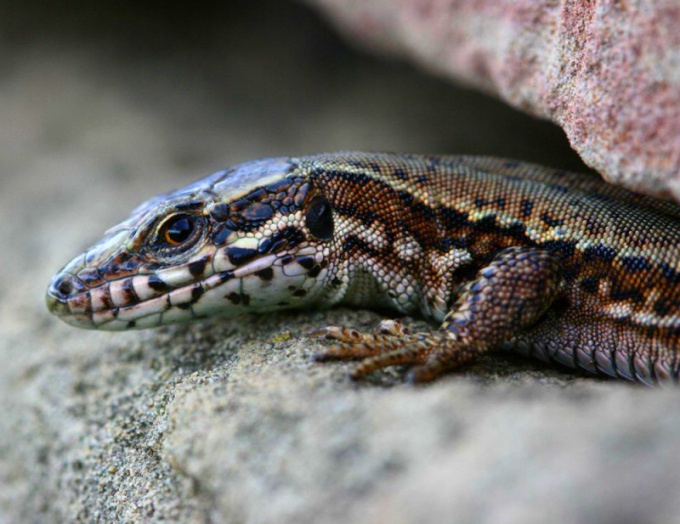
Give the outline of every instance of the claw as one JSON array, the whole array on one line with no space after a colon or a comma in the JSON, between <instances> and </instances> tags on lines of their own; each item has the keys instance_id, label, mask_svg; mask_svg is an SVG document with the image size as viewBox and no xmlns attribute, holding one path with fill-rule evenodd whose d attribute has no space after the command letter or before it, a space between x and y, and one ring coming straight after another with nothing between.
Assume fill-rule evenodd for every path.
<instances>
[{"instance_id":1,"label":"claw","mask_svg":"<svg viewBox=\"0 0 680 524\"><path fill-rule=\"evenodd\" d=\"M335 360L355 360L368 358L379 354L380 350L365 343L360 343L352 344L343 343L329 347L325 352L314 354L312 358L314 362L325 362Z\"/></svg>"},{"instance_id":2,"label":"claw","mask_svg":"<svg viewBox=\"0 0 680 524\"><path fill-rule=\"evenodd\" d=\"M363 340L364 336L356 330L338 326L328 326L316 329L309 333L309 337L323 337L327 339L336 340L340 342L349 344L358 343Z\"/></svg>"},{"instance_id":3,"label":"claw","mask_svg":"<svg viewBox=\"0 0 680 524\"><path fill-rule=\"evenodd\" d=\"M428 353L427 349L420 347L400 347L365 360L361 362L351 375L352 379L358 379L369 373L388 367L400 365L413 365L422 364Z\"/></svg>"},{"instance_id":4,"label":"claw","mask_svg":"<svg viewBox=\"0 0 680 524\"><path fill-rule=\"evenodd\" d=\"M400 336L406 336L411 334L411 330L407 327L403 325L402 321L394 319L396 320L384 320L378 323L374 329L374 335Z\"/></svg>"},{"instance_id":5,"label":"claw","mask_svg":"<svg viewBox=\"0 0 680 524\"><path fill-rule=\"evenodd\" d=\"M400 321L383 321L376 329L374 334L361 333L357 330L334 326L324 327L311 332L311 336L321 336L339 342L312 356L313 362L324 362L342 360L362 360L351 374L351 379L358 380L370 373L389 367L400 365L414 366L406 379L413 384L431 381L447 369L454 367L471 359L477 353L476 348L459 347L451 337L450 332L422 333L412 334Z\"/></svg>"}]
</instances>

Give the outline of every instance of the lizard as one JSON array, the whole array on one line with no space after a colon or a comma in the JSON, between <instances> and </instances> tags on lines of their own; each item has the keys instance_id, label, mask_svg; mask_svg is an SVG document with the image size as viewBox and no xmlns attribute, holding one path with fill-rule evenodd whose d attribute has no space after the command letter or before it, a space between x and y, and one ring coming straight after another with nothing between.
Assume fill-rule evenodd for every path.
<instances>
[{"instance_id":1,"label":"lizard","mask_svg":"<svg viewBox=\"0 0 680 524\"><path fill-rule=\"evenodd\" d=\"M342 326L328 326L311 333L334 341L315 361L356 360L354 379L394 365L406 365L408 382L427 382L493 349L507 349L589 373L649 384L678 382L680 367L680 205L609 185L597 177L510 160L485 157L342 152L286 158L271 158L244 163L216 173L176 191L157 196L138 207L129 218L108 231L102 240L67 264L53 277L47 292L48 310L74 326L107 330L146 328L219 314L227 316L299 308L324 308L336 305L394 310L399 315L419 315L440 328L413 333L398 320L384 320L370 334Z\"/></svg>"}]
</instances>

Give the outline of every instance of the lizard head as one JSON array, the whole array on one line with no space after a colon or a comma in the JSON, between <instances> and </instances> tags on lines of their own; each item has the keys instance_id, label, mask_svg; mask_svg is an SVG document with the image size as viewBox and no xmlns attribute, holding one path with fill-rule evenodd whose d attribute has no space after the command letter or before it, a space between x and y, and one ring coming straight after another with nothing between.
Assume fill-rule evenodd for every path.
<instances>
[{"instance_id":1,"label":"lizard head","mask_svg":"<svg viewBox=\"0 0 680 524\"><path fill-rule=\"evenodd\" d=\"M74 259L53 277L47 292L47 303L49 310L68 323L80 327L112 330L150 327L207 316L216 313L231 316L253 311L260 312L310 306L332 293L331 279L335 281L329 263L334 234L334 212L323 192L291 159L267 159L248 163L217 173L183 189L155 197L138 207L128 219L108 231L102 240Z\"/></svg>"}]
</instances>

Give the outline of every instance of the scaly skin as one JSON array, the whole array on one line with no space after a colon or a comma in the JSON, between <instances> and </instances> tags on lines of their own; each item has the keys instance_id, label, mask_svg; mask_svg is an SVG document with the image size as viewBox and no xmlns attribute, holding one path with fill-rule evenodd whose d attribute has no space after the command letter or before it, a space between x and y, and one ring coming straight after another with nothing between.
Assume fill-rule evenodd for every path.
<instances>
[{"instance_id":1,"label":"scaly skin","mask_svg":"<svg viewBox=\"0 0 680 524\"><path fill-rule=\"evenodd\" d=\"M428 381L492 348L503 347L586 371L650 384L677 380L680 373L680 207L610 186L592 177L492 158L351 153L339 153L297 158L270 159L243 164L141 205L128 220L110 230L103 240L68 264L52 281L48 294L48 308L73 326L104 329L143 328L218 314L233 316L245 313L337 305L390 308L401 314L418 314L441 326L437 332L413 334L396 322L387 322L374 334L363 334L340 327L328 327L319 332L339 342L316 359L362 359L354 377L394 364L411 364L410 380Z\"/></svg>"}]
</instances>

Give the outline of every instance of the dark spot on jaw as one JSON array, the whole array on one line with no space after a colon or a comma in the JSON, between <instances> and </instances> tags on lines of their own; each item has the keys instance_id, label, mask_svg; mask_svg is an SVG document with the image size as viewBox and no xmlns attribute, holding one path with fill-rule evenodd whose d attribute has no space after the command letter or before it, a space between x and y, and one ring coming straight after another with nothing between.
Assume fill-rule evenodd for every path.
<instances>
[{"instance_id":1,"label":"dark spot on jaw","mask_svg":"<svg viewBox=\"0 0 680 524\"><path fill-rule=\"evenodd\" d=\"M288 239L283 238L279 238L275 240L270 241L272 242L271 243L269 251L273 253L276 253L286 249L288 247L289 243Z\"/></svg>"},{"instance_id":2,"label":"dark spot on jaw","mask_svg":"<svg viewBox=\"0 0 680 524\"><path fill-rule=\"evenodd\" d=\"M271 236L268 252L276 253L288 248L294 247L306 239L300 228L292 227L288 227L281 231L278 231Z\"/></svg>"},{"instance_id":3,"label":"dark spot on jaw","mask_svg":"<svg viewBox=\"0 0 680 524\"><path fill-rule=\"evenodd\" d=\"M342 282L343 281L336 277L331 281L331 286L336 287L337 287L341 286Z\"/></svg>"},{"instance_id":4,"label":"dark spot on jaw","mask_svg":"<svg viewBox=\"0 0 680 524\"><path fill-rule=\"evenodd\" d=\"M200 285L196 285L192 290L191 295L191 299L190 303L195 304L201 297L204 293L204 288Z\"/></svg>"},{"instance_id":5,"label":"dark spot on jaw","mask_svg":"<svg viewBox=\"0 0 680 524\"><path fill-rule=\"evenodd\" d=\"M136 321L132 320L130 322L129 320L127 324L126 325L126 329L134 329L136 326Z\"/></svg>"},{"instance_id":6,"label":"dark spot on jaw","mask_svg":"<svg viewBox=\"0 0 680 524\"><path fill-rule=\"evenodd\" d=\"M258 247L258 251L260 254L264 254L269 252L273 243L271 237L267 237L263 239L259 243Z\"/></svg>"},{"instance_id":7,"label":"dark spot on jaw","mask_svg":"<svg viewBox=\"0 0 680 524\"><path fill-rule=\"evenodd\" d=\"M234 278L234 276L233 271L229 270L231 271L225 271L217 274L221 284L222 283L223 283Z\"/></svg>"},{"instance_id":8,"label":"dark spot on jaw","mask_svg":"<svg viewBox=\"0 0 680 524\"><path fill-rule=\"evenodd\" d=\"M287 265L291 263L294 259L295 258L291 255L287 254L288 255L284 255L280 260L281 264L283 265Z\"/></svg>"},{"instance_id":9,"label":"dark spot on jaw","mask_svg":"<svg viewBox=\"0 0 680 524\"><path fill-rule=\"evenodd\" d=\"M298 289L292 294L297 297L302 297L306 296L307 292L306 290L302 289Z\"/></svg>"},{"instance_id":10,"label":"dark spot on jaw","mask_svg":"<svg viewBox=\"0 0 680 524\"><path fill-rule=\"evenodd\" d=\"M241 295L235 292L233 292L224 297L226 298L235 305L239 305L241 302Z\"/></svg>"},{"instance_id":11,"label":"dark spot on jaw","mask_svg":"<svg viewBox=\"0 0 680 524\"><path fill-rule=\"evenodd\" d=\"M148 285L157 292L164 293L174 289L166 283L157 276L152 274L148 279Z\"/></svg>"},{"instance_id":12,"label":"dark spot on jaw","mask_svg":"<svg viewBox=\"0 0 680 524\"><path fill-rule=\"evenodd\" d=\"M246 294L241 294L241 299L244 305L244 306L248 306L250 302L250 296Z\"/></svg>"},{"instance_id":13,"label":"dark spot on jaw","mask_svg":"<svg viewBox=\"0 0 680 524\"><path fill-rule=\"evenodd\" d=\"M228 237L232 234L234 230L228 227L224 226L220 226L218 230L212 235L212 241L216 246L220 246L225 244Z\"/></svg>"},{"instance_id":14,"label":"dark spot on jaw","mask_svg":"<svg viewBox=\"0 0 680 524\"><path fill-rule=\"evenodd\" d=\"M301 265L304 269L310 270L314 267L315 263L314 259L310 257L299 257L296 259L297 263Z\"/></svg>"},{"instance_id":15,"label":"dark spot on jaw","mask_svg":"<svg viewBox=\"0 0 680 524\"><path fill-rule=\"evenodd\" d=\"M265 281L271 281L273 278L274 273L273 272L273 268L269 267L255 272L254 274L261 279Z\"/></svg>"},{"instance_id":16,"label":"dark spot on jaw","mask_svg":"<svg viewBox=\"0 0 680 524\"><path fill-rule=\"evenodd\" d=\"M133 283L131 278L127 279L123 282L122 289L127 303L136 303L140 302L139 298L134 288Z\"/></svg>"},{"instance_id":17,"label":"dark spot on jaw","mask_svg":"<svg viewBox=\"0 0 680 524\"><path fill-rule=\"evenodd\" d=\"M209 256L205 256L200 259L190 263L188 267L189 271L193 276L198 277L203 276L208 260Z\"/></svg>"},{"instance_id":18,"label":"dark spot on jaw","mask_svg":"<svg viewBox=\"0 0 680 524\"><path fill-rule=\"evenodd\" d=\"M226 248L226 253L229 260L232 264L236 266L240 266L254 259L258 254L257 250L244 248L234 247Z\"/></svg>"},{"instance_id":19,"label":"dark spot on jaw","mask_svg":"<svg viewBox=\"0 0 680 524\"><path fill-rule=\"evenodd\" d=\"M317 277L320 273L321 272L321 268L319 265L315 265L313 268L308 271L308 276L312 278L313 278Z\"/></svg>"}]
</instances>

